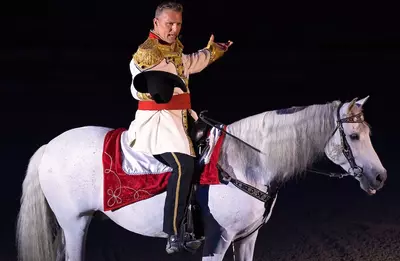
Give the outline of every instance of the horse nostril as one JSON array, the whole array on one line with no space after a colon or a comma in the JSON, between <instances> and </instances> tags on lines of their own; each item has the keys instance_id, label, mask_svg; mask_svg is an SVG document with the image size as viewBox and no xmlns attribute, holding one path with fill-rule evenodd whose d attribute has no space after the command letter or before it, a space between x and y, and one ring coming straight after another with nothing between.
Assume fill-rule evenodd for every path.
<instances>
[{"instance_id":1,"label":"horse nostril","mask_svg":"<svg viewBox=\"0 0 400 261\"><path fill-rule=\"evenodd\" d=\"M378 183L383 183L386 179L387 174L385 173L387 172L385 172L378 174L376 177L376 181L380 182Z\"/></svg>"}]
</instances>

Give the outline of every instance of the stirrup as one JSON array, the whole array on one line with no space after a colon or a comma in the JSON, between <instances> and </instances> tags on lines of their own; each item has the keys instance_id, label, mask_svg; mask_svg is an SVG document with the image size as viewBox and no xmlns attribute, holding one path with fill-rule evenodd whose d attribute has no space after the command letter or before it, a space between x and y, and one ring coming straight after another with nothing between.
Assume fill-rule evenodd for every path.
<instances>
[{"instance_id":1,"label":"stirrup","mask_svg":"<svg viewBox=\"0 0 400 261\"><path fill-rule=\"evenodd\" d=\"M191 235L187 233L186 233L184 238L182 244L183 249L190 253L194 254L201 245L205 238L203 237L202 237L199 239L197 239Z\"/></svg>"},{"instance_id":2,"label":"stirrup","mask_svg":"<svg viewBox=\"0 0 400 261\"><path fill-rule=\"evenodd\" d=\"M169 237L167 242L166 249L165 249L168 254L178 253L184 250L190 253L194 254L201 245L205 238L203 237L199 239L197 239L187 233L186 233L184 237L182 238L174 235Z\"/></svg>"}]
</instances>

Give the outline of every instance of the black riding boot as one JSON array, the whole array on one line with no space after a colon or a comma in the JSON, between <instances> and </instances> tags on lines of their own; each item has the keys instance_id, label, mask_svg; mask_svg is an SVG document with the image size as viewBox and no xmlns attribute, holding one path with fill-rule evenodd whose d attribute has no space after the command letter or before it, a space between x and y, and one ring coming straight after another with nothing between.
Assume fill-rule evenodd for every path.
<instances>
[{"instance_id":1,"label":"black riding boot","mask_svg":"<svg viewBox=\"0 0 400 261\"><path fill-rule=\"evenodd\" d=\"M166 153L156 156L156 158L173 169L172 174L169 179L167 187L167 193L164 210L164 218L163 231L169 235L166 250L170 254L186 250L192 252L196 250L201 245L201 241L194 238L182 229L182 221L184 220L194 169L194 158L188 155L180 153Z\"/></svg>"}]
</instances>

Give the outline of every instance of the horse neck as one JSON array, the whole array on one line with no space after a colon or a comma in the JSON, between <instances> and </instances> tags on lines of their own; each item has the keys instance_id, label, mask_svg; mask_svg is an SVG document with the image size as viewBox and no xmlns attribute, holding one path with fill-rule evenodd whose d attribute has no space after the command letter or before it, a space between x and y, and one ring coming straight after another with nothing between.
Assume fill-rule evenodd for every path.
<instances>
[{"instance_id":1,"label":"horse neck","mask_svg":"<svg viewBox=\"0 0 400 261\"><path fill-rule=\"evenodd\" d=\"M245 144L229 136L226 137L221 150L220 164L222 168L236 178L258 187L268 184L272 180L284 181L298 173L305 171L319 156L323 155L325 146L329 140L335 128L335 115L338 104L336 101L328 104L319 104L308 106L303 110L292 114L284 115L279 115L274 111L269 111L246 118L227 126L227 131L237 137L261 151L261 153L251 148Z\"/></svg>"}]
</instances>

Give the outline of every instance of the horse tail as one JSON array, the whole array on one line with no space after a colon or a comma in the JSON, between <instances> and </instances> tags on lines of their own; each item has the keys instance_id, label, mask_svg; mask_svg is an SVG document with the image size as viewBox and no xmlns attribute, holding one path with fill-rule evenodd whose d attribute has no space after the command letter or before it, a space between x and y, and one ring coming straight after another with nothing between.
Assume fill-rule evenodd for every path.
<instances>
[{"instance_id":1,"label":"horse tail","mask_svg":"<svg viewBox=\"0 0 400 261\"><path fill-rule=\"evenodd\" d=\"M25 178L22 186L21 207L17 217L16 240L18 255L18 260L23 261L46 261L55 260L55 251L53 247L53 232L55 217L48 205L40 185L38 168L40 164L46 145L43 145L34 153L29 162Z\"/></svg>"}]
</instances>

